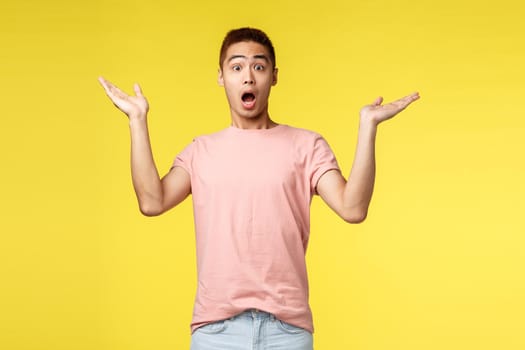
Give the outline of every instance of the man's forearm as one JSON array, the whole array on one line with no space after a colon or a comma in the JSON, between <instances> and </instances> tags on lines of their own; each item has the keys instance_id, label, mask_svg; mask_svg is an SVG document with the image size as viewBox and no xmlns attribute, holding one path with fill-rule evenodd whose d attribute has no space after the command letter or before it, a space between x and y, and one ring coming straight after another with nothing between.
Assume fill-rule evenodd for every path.
<instances>
[{"instance_id":1,"label":"man's forearm","mask_svg":"<svg viewBox=\"0 0 525 350\"><path fill-rule=\"evenodd\" d=\"M355 213L354 215L358 217L357 220L361 221L365 219L372 196L375 179L375 142L377 130L377 125L370 122L364 122L362 121L359 128L358 140L355 157L349 178L345 186L343 202L344 208L349 212Z\"/></svg>"},{"instance_id":2,"label":"man's forearm","mask_svg":"<svg viewBox=\"0 0 525 350\"><path fill-rule=\"evenodd\" d=\"M341 217L349 223L360 223L366 218L374 187L375 177L375 144L378 124L393 117L414 101L420 98L418 93L414 93L382 106L383 98L379 96L372 104L363 106L360 112L360 122L357 146L354 161L350 175L347 182L339 173L328 172L319 179L317 187L318 192L326 203Z\"/></svg>"},{"instance_id":3,"label":"man's forearm","mask_svg":"<svg viewBox=\"0 0 525 350\"><path fill-rule=\"evenodd\" d=\"M155 164L152 153L146 117L142 118L130 118L131 148L131 168L133 185L137 196L141 212L145 215L156 215L161 212L163 195L162 191L162 187L158 171Z\"/></svg>"}]
</instances>

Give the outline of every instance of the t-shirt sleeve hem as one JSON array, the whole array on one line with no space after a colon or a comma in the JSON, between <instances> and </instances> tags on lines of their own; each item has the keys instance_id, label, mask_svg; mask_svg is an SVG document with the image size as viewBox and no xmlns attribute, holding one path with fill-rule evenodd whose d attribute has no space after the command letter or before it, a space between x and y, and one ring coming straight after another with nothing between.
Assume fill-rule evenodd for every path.
<instances>
[{"instance_id":1,"label":"t-shirt sleeve hem","mask_svg":"<svg viewBox=\"0 0 525 350\"><path fill-rule=\"evenodd\" d=\"M318 169L312 178L312 186L313 184L312 192L314 195L318 195L317 188L318 183L321 177L327 172L331 170L336 170L340 172L340 170L338 166L334 165L328 165Z\"/></svg>"},{"instance_id":2,"label":"t-shirt sleeve hem","mask_svg":"<svg viewBox=\"0 0 525 350\"><path fill-rule=\"evenodd\" d=\"M189 167L186 166L183 162L176 160L170 168L169 171L171 171L176 167L180 167L186 171L187 173L191 175L191 171L190 171Z\"/></svg>"}]
</instances>

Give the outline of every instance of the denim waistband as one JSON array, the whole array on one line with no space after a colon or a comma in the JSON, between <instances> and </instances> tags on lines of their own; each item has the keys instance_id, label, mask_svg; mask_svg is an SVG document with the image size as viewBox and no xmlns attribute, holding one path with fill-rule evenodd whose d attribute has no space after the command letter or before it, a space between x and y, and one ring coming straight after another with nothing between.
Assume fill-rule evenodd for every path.
<instances>
[{"instance_id":1,"label":"denim waistband","mask_svg":"<svg viewBox=\"0 0 525 350\"><path fill-rule=\"evenodd\" d=\"M259 320L269 319L273 321L277 318L272 314L259 309L251 308L253 309L248 309L230 318L230 320L232 320L238 318L261 319Z\"/></svg>"}]
</instances>

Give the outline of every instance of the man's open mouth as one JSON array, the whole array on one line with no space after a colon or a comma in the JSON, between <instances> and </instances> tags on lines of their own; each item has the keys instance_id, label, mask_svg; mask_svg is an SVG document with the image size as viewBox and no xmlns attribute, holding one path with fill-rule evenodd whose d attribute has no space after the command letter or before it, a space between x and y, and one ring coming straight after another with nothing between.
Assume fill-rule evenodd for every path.
<instances>
[{"instance_id":1,"label":"man's open mouth","mask_svg":"<svg viewBox=\"0 0 525 350\"><path fill-rule=\"evenodd\" d=\"M256 99L254 94L249 92L245 93L241 96L243 106L248 109L250 109L254 107L255 105L255 101Z\"/></svg>"},{"instance_id":2,"label":"man's open mouth","mask_svg":"<svg viewBox=\"0 0 525 350\"><path fill-rule=\"evenodd\" d=\"M245 102L249 102L247 103L254 101L255 99L255 95L252 93L244 93L242 96L242 101Z\"/></svg>"}]
</instances>

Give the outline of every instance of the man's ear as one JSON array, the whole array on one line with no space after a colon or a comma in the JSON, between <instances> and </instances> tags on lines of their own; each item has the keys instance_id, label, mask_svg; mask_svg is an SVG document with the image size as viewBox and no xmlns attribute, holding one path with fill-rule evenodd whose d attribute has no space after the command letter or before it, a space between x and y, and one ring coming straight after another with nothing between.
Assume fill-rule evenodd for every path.
<instances>
[{"instance_id":1,"label":"man's ear","mask_svg":"<svg viewBox=\"0 0 525 350\"><path fill-rule=\"evenodd\" d=\"M219 86L224 86L224 82L222 70L220 67L218 70L218 81L217 79Z\"/></svg>"},{"instance_id":2,"label":"man's ear","mask_svg":"<svg viewBox=\"0 0 525 350\"><path fill-rule=\"evenodd\" d=\"M273 77L272 86L276 85L278 80L278 68L274 68L273 73Z\"/></svg>"}]
</instances>

